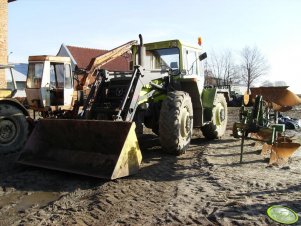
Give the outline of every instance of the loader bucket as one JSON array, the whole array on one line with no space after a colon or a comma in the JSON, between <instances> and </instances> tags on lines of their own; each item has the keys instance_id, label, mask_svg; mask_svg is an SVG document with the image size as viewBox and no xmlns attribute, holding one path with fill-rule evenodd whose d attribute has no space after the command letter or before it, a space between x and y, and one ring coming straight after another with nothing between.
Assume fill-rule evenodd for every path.
<instances>
[{"instance_id":1,"label":"loader bucket","mask_svg":"<svg viewBox=\"0 0 301 226\"><path fill-rule=\"evenodd\" d=\"M139 169L142 157L135 131L135 123L118 121L80 120L56 119L43 119L38 122L25 146L22 151L18 161L19 163L29 165L84 175L100 178L113 179L130 175L136 173Z\"/></svg>"},{"instance_id":2,"label":"loader bucket","mask_svg":"<svg viewBox=\"0 0 301 226\"><path fill-rule=\"evenodd\" d=\"M296 105L301 104L301 99L295 94L289 90L287 90L287 87L258 87L254 88L251 88L251 94L253 99L257 95L262 95L264 100L268 102L274 103L283 107L291 107Z\"/></svg>"},{"instance_id":3,"label":"loader bucket","mask_svg":"<svg viewBox=\"0 0 301 226\"><path fill-rule=\"evenodd\" d=\"M287 162L289 157L291 157L294 152L300 147L300 144L298 143L289 142L285 143L277 143L273 145L272 146L272 147L269 164L271 165L272 164L280 165Z\"/></svg>"}]
</instances>

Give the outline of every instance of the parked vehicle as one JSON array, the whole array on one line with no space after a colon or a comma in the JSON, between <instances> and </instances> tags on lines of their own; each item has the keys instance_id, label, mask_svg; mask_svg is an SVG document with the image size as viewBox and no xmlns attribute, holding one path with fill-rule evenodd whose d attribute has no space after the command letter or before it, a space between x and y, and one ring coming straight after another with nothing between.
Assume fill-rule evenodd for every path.
<instances>
[{"instance_id":1,"label":"parked vehicle","mask_svg":"<svg viewBox=\"0 0 301 226\"><path fill-rule=\"evenodd\" d=\"M13 65L0 65L0 70L7 70L11 76L12 84L12 89L6 88L1 88L0 91L0 154L5 154L17 151L21 149L27 139L28 134L28 130L29 125L26 119L29 117L29 113L25 107L16 99L14 97L17 91L16 82L15 84L14 76L12 71Z\"/></svg>"},{"instance_id":2,"label":"parked vehicle","mask_svg":"<svg viewBox=\"0 0 301 226\"><path fill-rule=\"evenodd\" d=\"M48 55L38 63L30 64L27 87L28 101L31 106L58 106L50 112L65 110L59 106L68 107L72 111L76 110L76 117L52 117L38 121L19 158L20 163L81 174L97 177L114 179L135 173L139 168L142 158L137 138L137 134L141 125L151 128L159 137L163 150L169 153L177 155L185 153L191 141L193 128L200 128L207 139L214 139L219 138L225 133L227 121L227 104L225 98L225 93L217 88L204 88L204 78L202 61L208 56L198 47L185 44L178 40L173 40L144 44L140 35L140 45L133 45L132 50L134 67L132 72L124 73L95 69L88 96L81 109L75 109L76 104L67 105L71 102L73 90L69 75L70 61L60 58L59 62L54 62Z\"/></svg>"}]
</instances>

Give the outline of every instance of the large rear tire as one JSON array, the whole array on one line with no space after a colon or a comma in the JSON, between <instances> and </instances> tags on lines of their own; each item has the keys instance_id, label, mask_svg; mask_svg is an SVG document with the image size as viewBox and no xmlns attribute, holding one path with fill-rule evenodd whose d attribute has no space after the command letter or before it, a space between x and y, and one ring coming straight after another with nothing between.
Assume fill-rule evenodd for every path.
<instances>
[{"instance_id":1,"label":"large rear tire","mask_svg":"<svg viewBox=\"0 0 301 226\"><path fill-rule=\"evenodd\" d=\"M23 146L27 138L28 132L28 123L25 116L21 110L14 106L9 104L1 104L0 107L0 154L5 154L19 151Z\"/></svg>"},{"instance_id":2,"label":"large rear tire","mask_svg":"<svg viewBox=\"0 0 301 226\"><path fill-rule=\"evenodd\" d=\"M168 93L167 98L163 101L159 121L159 136L162 148L165 151L172 154L179 155L185 153L190 143L192 135L193 123L193 111L191 99L188 93L180 91L176 91Z\"/></svg>"},{"instance_id":3,"label":"large rear tire","mask_svg":"<svg viewBox=\"0 0 301 226\"><path fill-rule=\"evenodd\" d=\"M217 94L217 95L214 102L214 106L212 110L212 118L211 122L202 127L201 128L202 132L205 137L206 138L210 140L220 138L223 136L226 130L227 123L228 119L228 114L227 103L225 98L223 94Z\"/></svg>"}]
</instances>

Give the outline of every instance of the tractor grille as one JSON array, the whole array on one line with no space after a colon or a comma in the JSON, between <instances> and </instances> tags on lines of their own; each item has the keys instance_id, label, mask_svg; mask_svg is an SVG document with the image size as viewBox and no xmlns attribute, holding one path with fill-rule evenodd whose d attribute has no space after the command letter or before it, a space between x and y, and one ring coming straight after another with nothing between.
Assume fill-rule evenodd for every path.
<instances>
[{"instance_id":1,"label":"tractor grille","mask_svg":"<svg viewBox=\"0 0 301 226\"><path fill-rule=\"evenodd\" d=\"M110 80L107 85L106 91L102 94L102 98L99 99L99 102L95 103L94 102L93 111L97 116L98 114L98 118L111 120L113 119L113 115L116 115L120 109L122 105L122 102L128 90L128 88L130 84L130 78L124 78L122 79Z\"/></svg>"}]
</instances>

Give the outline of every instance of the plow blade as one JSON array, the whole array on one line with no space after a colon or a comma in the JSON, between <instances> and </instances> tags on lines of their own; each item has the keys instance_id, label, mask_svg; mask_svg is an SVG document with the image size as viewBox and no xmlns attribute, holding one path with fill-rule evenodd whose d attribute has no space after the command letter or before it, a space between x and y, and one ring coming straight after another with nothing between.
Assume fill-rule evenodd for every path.
<instances>
[{"instance_id":1,"label":"plow blade","mask_svg":"<svg viewBox=\"0 0 301 226\"><path fill-rule=\"evenodd\" d=\"M18 162L22 164L35 166L67 172L90 176L99 178L114 179L134 174L139 170L142 157L135 131L135 123L92 120L75 120L53 119L43 119L38 122L28 141L23 149L19 158Z\"/></svg>"},{"instance_id":2,"label":"plow blade","mask_svg":"<svg viewBox=\"0 0 301 226\"><path fill-rule=\"evenodd\" d=\"M295 94L289 90L287 90L287 87L257 87L255 88L251 88L250 87L251 91L252 98L255 98L256 95L262 95L264 100L268 102L276 104L274 108L287 107L291 107L296 105L301 104L301 99Z\"/></svg>"},{"instance_id":3,"label":"plow blade","mask_svg":"<svg viewBox=\"0 0 301 226\"><path fill-rule=\"evenodd\" d=\"M253 133L251 134L253 138L254 137L256 139L258 139L264 142L268 142L272 140L271 139L273 135L273 130L272 130L268 128L261 128L257 133Z\"/></svg>"},{"instance_id":4,"label":"plow blade","mask_svg":"<svg viewBox=\"0 0 301 226\"><path fill-rule=\"evenodd\" d=\"M272 151L272 145L267 143L263 143L261 154L262 156L266 156L266 155L271 153ZM287 142L288 143L292 143L292 139L291 138L293 137L282 136L278 136L277 140L278 144L282 142L284 147ZM298 146L298 144L294 144L297 146ZM286 145L286 146L290 146L288 145Z\"/></svg>"},{"instance_id":5,"label":"plow blade","mask_svg":"<svg viewBox=\"0 0 301 226\"><path fill-rule=\"evenodd\" d=\"M276 111L280 112L284 112L288 111L292 109L292 106L281 106L277 104L273 103L271 103L270 106L270 108Z\"/></svg>"},{"instance_id":6,"label":"plow blade","mask_svg":"<svg viewBox=\"0 0 301 226\"><path fill-rule=\"evenodd\" d=\"M264 157L268 155L266 154L269 154L271 150L272 146L272 145L265 143L264 143L262 147L261 155Z\"/></svg>"},{"instance_id":7,"label":"plow blade","mask_svg":"<svg viewBox=\"0 0 301 226\"><path fill-rule=\"evenodd\" d=\"M271 147L271 152L269 164L275 164L280 165L287 162L288 160L292 155L300 146L300 144L298 143L289 142L287 143L277 143Z\"/></svg>"}]
</instances>

